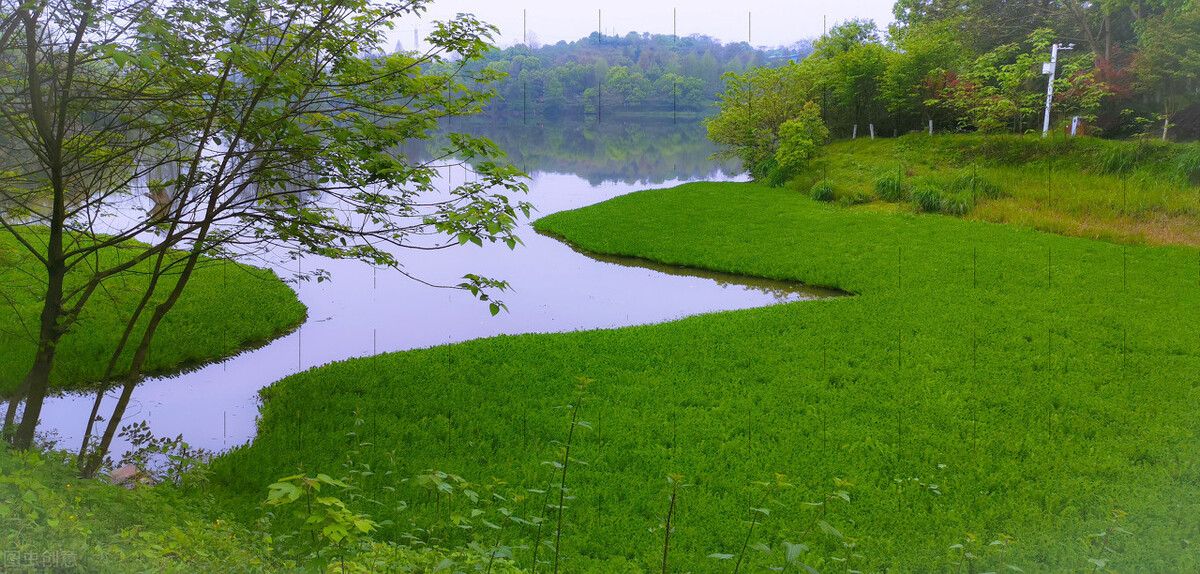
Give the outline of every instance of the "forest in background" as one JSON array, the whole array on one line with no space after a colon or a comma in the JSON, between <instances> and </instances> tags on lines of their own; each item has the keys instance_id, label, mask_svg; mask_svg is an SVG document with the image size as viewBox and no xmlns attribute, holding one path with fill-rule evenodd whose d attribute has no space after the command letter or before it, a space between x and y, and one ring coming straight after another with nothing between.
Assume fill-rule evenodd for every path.
<instances>
[{"instance_id":1,"label":"forest in background","mask_svg":"<svg viewBox=\"0 0 1200 574\"><path fill-rule=\"evenodd\" d=\"M701 35L681 36L630 32L624 36L593 34L580 40L544 45L532 41L488 53L483 59L463 67L460 72L469 77L501 77L490 85L498 96L486 108L486 113L557 118L564 115L597 114L627 112L690 113L710 111L718 93L725 88L723 75L741 73L758 66L772 66L806 57L812 51L812 41L803 40L786 47L767 49L754 47L745 42L724 44L713 38Z\"/></svg>"}]
</instances>

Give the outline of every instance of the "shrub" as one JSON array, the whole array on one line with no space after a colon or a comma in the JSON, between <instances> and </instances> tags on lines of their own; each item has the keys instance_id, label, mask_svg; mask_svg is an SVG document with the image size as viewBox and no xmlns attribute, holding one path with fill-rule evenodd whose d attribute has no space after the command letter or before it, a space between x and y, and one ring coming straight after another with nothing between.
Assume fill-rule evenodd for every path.
<instances>
[{"instance_id":1,"label":"shrub","mask_svg":"<svg viewBox=\"0 0 1200 574\"><path fill-rule=\"evenodd\" d=\"M835 200L834 185L829 179L823 179L815 182L810 191L810 197L816 201L829 202Z\"/></svg>"},{"instance_id":2,"label":"shrub","mask_svg":"<svg viewBox=\"0 0 1200 574\"><path fill-rule=\"evenodd\" d=\"M859 192L854 192L838 196L837 199L838 204L843 207L849 207L851 206L870 202L873 198L870 194Z\"/></svg>"},{"instance_id":3,"label":"shrub","mask_svg":"<svg viewBox=\"0 0 1200 574\"><path fill-rule=\"evenodd\" d=\"M919 211L931 213L937 213L942 211L944 202L944 197L942 191L934 184L927 183L914 189L911 194L912 201Z\"/></svg>"},{"instance_id":4,"label":"shrub","mask_svg":"<svg viewBox=\"0 0 1200 574\"><path fill-rule=\"evenodd\" d=\"M820 106L811 101L806 103L800 113L795 117L784 122L779 128L779 143L774 156L781 168L790 173L797 173L808 167L810 159L816 154L818 148L828 137L829 133L820 114Z\"/></svg>"},{"instance_id":5,"label":"shrub","mask_svg":"<svg viewBox=\"0 0 1200 574\"><path fill-rule=\"evenodd\" d=\"M941 198L941 212L950 215L960 216L970 212L974 205L974 201L968 196L943 194Z\"/></svg>"},{"instance_id":6,"label":"shrub","mask_svg":"<svg viewBox=\"0 0 1200 574\"><path fill-rule=\"evenodd\" d=\"M904 200L909 191L909 186L904 180L902 175L898 171L885 173L881 175L875 180L874 187L876 195L883 200L891 202L898 202Z\"/></svg>"},{"instance_id":7,"label":"shrub","mask_svg":"<svg viewBox=\"0 0 1200 574\"><path fill-rule=\"evenodd\" d=\"M1191 144L1186 146L1187 149L1182 152L1176 161L1176 169L1182 177L1193 185L1200 185L1200 144Z\"/></svg>"},{"instance_id":8,"label":"shrub","mask_svg":"<svg viewBox=\"0 0 1200 574\"><path fill-rule=\"evenodd\" d=\"M1110 175L1124 175L1130 172L1136 163L1136 156L1135 149L1129 146L1111 145L1101 149L1099 156L1099 169L1100 173Z\"/></svg>"},{"instance_id":9,"label":"shrub","mask_svg":"<svg viewBox=\"0 0 1200 574\"><path fill-rule=\"evenodd\" d=\"M966 172L958 175L949 182L946 187L946 193L966 198L978 198L997 199L1006 195L1003 189L996 183L976 173Z\"/></svg>"}]
</instances>

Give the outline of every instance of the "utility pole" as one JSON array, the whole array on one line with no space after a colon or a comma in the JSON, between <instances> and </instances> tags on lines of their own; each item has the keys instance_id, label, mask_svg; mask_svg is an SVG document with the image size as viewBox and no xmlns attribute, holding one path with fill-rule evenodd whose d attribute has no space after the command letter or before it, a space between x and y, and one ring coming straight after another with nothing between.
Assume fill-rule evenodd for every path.
<instances>
[{"instance_id":1,"label":"utility pole","mask_svg":"<svg viewBox=\"0 0 1200 574\"><path fill-rule=\"evenodd\" d=\"M1052 45L1051 59L1049 63L1043 63L1042 73L1049 76L1045 107L1045 112L1043 130L1043 137L1047 137L1050 124L1050 116L1053 93L1053 83L1055 78L1058 50L1072 50L1073 44L1065 46L1056 43Z\"/></svg>"}]
</instances>

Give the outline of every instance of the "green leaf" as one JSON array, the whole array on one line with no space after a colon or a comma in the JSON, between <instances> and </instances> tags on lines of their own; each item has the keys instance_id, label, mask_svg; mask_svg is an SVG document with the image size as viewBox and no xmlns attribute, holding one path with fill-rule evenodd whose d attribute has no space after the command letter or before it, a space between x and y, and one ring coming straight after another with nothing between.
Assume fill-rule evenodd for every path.
<instances>
[{"instance_id":1,"label":"green leaf","mask_svg":"<svg viewBox=\"0 0 1200 574\"><path fill-rule=\"evenodd\" d=\"M735 556L734 554L716 553L712 553L706 557L715 559L724 560L732 560Z\"/></svg>"},{"instance_id":2,"label":"green leaf","mask_svg":"<svg viewBox=\"0 0 1200 574\"><path fill-rule=\"evenodd\" d=\"M803 553L808 551L809 549L806 545L799 543L794 544L787 542L783 542L786 549L786 561L790 563L795 562Z\"/></svg>"},{"instance_id":3,"label":"green leaf","mask_svg":"<svg viewBox=\"0 0 1200 574\"><path fill-rule=\"evenodd\" d=\"M822 531L829 535L833 536L839 539L844 539L844 536L836 529L823 520L819 520L818 524Z\"/></svg>"}]
</instances>

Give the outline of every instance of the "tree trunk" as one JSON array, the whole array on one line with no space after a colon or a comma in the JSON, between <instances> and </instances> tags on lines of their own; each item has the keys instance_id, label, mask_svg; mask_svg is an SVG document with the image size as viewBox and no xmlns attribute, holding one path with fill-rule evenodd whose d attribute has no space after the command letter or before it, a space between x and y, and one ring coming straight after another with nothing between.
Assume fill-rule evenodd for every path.
<instances>
[{"instance_id":1,"label":"tree trunk","mask_svg":"<svg viewBox=\"0 0 1200 574\"><path fill-rule=\"evenodd\" d=\"M11 443L15 434L16 414L20 404L26 398L28 389L22 383L9 397L8 403L2 429L4 441Z\"/></svg>"},{"instance_id":2,"label":"tree trunk","mask_svg":"<svg viewBox=\"0 0 1200 574\"><path fill-rule=\"evenodd\" d=\"M40 346L30 370L24 380L23 386L27 385L30 390L21 422L13 438L12 445L19 450L25 450L31 447L40 415L41 409L48 386L48 380L52 367L55 353L53 344Z\"/></svg>"},{"instance_id":3,"label":"tree trunk","mask_svg":"<svg viewBox=\"0 0 1200 574\"><path fill-rule=\"evenodd\" d=\"M1111 60L1112 34L1112 30L1111 15L1106 12L1104 19L1104 52L1105 50L1104 57L1106 63Z\"/></svg>"},{"instance_id":4,"label":"tree trunk","mask_svg":"<svg viewBox=\"0 0 1200 574\"><path fill-rule=\"evenodd\" d=\"M134 389L141 380L144 365L149 355L151 342L161 321L177 302L190 278L201 255L201 248L208 235L209 224L204 224L201 229L193 247L175 285L165 300L155 307L139 343L135 350L121 395L111 415L100 443L89 459L81 474L84 478L94 476L101 464L122 421L123 416ZM210 211L216 200L215 193L209 202Z\"/></svg>"},{"instance_id":5,"label":"tree trunk","mask_svg":"<svg viewBox=\"0 0 1200 574\"><path fill-rule=\"evenodd\" d=\"M47 266L48 274L46 297L41 314L38 349L31 367L21 385L27 392L26 404L20 424L13 438L12 445L19 450L27 450L32 444L43 402L48 390L49 379L59 340L63 334L58 322L62 309L63 281L66 269L61 262L61 226L52 225L50 237L50 262Z\"/></svg>"}]
</instances>

